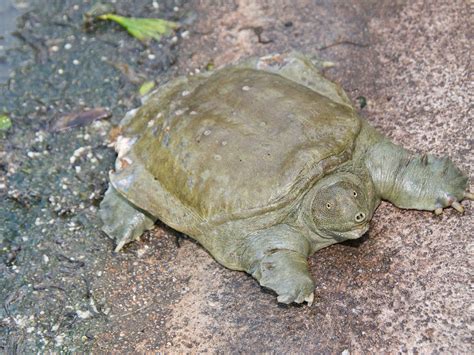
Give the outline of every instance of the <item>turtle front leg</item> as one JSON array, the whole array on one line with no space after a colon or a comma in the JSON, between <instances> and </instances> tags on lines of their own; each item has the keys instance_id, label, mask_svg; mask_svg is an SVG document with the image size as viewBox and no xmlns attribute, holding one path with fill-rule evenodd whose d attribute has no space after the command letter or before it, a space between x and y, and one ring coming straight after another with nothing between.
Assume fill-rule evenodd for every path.
<instances>
[{"instance_id":1,"label":"turtle front leg","mask_svg":"<svg viewBox=\"0 0 474 355\"><path fill-rule=\"evenodd\" d=\"M310 306L314 299L314 283L309 273L307 261L309 250L309 244L307 240L290 227L286 225L278 225L256 233L249 237L245 246L245 251L241 258L246 271L259 281L260 285L276 292L278 302L288 304L293 302L298 303L307 302Z\"/></svg>"},{"instance_id":2,"label":"turtle front leg","mask_svg":"<svg viewBox=\"0 0 474 355\"><path fill-rule=\"evenodd\" d=\"M103 223L102 230L111 238L115 240L116 244L115 252L120 251L125 244L136 240L142 235L144 231L151 229L155 223L156 219L147 214L130 203L123 197L110 185L105 194L104 198L100 205L99 214Z\"/></svg>"},{"instance_id":3,"label":"turtle front leg","mask_svg":"<svg viewBox=\"0 0 474 355\"><path fill-rule=\"evenodd\" d=\"M467 191L469 178L458 169L449 158L438 158L431 155L416 155L388 141L384 140L371 148L368 153L366 163L380 197L391 202L398 207L402 208L434 211L437 214L441 214L444 208L451 207L462 213L464 209L460 202L464 199L474 199L474 194Z\"/></svg>"},{"instance_id":4,"label":"turtle front leg","mask_svg":"<svg viewBox=\"0 0 474 355\"><path fill-rule=\"evenodd\" d=\"M309 273L307 261L305 256L290 250L281 249L270 252L265 256L256 264L251 272L252 276L258 280L261 286L268 288L276 292L278 302L288 304L293 302L297 303L301 303L305 301L311 306L314 298L314 283Z\"/></svg>"}]
</instances>

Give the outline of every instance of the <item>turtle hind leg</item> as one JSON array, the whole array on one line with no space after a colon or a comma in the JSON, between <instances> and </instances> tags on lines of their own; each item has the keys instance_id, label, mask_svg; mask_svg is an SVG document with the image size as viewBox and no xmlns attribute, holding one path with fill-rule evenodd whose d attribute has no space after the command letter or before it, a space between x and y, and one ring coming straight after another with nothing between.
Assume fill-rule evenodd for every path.
<instances>
[{"instance_id":1,"label":"turtle hind leg","mask_svg":"<svg viewBox=\"0 0 474 355\"><path fill-rule=\"evenodd\" d=\"M117 252L121 250L125 244L136 240L147 230L152 228L157 218L152 217L129 202L122 196L110 185L100 205L99 215L103 223L102 230L111 238L115 240L116 246L115 251Z\"/></svg>"},{"instance_id":2,"label":"turtle hind leg","mask_svg":"<svg viewBox=\"0 0 474 355\"><path fill-rule=\"evenodd\" d=\"M337 84L325 78L313 63L310 57L298 52L295 51L287 53L267 56L262 57L257 60L249 60L241 64L244 66L259 69L278 74L288 79L305 86L335 102L352 108L352 103L342 88Z\"/></svg>"}]
</instances>

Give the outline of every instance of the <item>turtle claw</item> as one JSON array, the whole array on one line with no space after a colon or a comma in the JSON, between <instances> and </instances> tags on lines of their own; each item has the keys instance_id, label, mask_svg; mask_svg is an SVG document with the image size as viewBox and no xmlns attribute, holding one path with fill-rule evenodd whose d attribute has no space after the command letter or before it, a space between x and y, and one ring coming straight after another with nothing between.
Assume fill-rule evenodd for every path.
<instances>
[{"instance_id":1,"label":"turtle claw","mask_svg":"<svg viewBox=\"0 0 474 355\"><path fill-rule=\"evenodd\" d=\"M450 205L459 212L462 213L464 213L464 209L462 205L457 201L455 201Z\"/></svg>"},{"instance_id":2,"label":"turtle claw","mask_svg":"<svg viewBox=\"0 0 474 355\"><path fill-rule=\"evenodd\" d=\"M100 205L99 215L103 223L102 230L112 239L116 242L115 252L119 252L127 243L135 241L147 230L152 228L156 219L142 211L130 203L115 190L110 184Z\"/></svg>"},{"instance_id":3,"label":"turtle claw","mask_svg":"<svg viewBox=\"0 0 474 355\"><path fill-rule=\"evenodd\" d=\"M314 292L311 292L306 298L302 298L305 297L301 294L295 299L293 295L289 294L280 295L276 298L278 303L289 304L293 302L300 304L299 303L307 302L307 305L310 306L313 304L314 298Z\"/></svg>"},{"instance_id":4,"label":"turtle claw","mask_svg":"<svg viewBox=\"0 0 474 355\"><path fill-rule=\"evenodd\" d=\"M279 295L277 298L277 302L279 303L288 304L292 302L293 300L291 295L286 294L284 295Z\"/></svg>"},{"instance_id":5,"label":"turtle claw","mask_svg":"<svg viewBox=\"0 0 474 355\"><path fill-rule=\"evenodd\" d=\"M303 300L306 301L308 306L310 307L313 303L314 299L314 292L310 292L312 293Z\"/></svg>"},{"instance_id":6,"label":"turtle claw","mask_svg":"<svg viewBox=\"0 0 474 355\"><path fill-rule=\"evenodd\" d=\"M474 200L474 193L469 192L465 192L464 194L464 198L467 199Z\"/></svg>"},{"instance_id":7,"label":"turtle claw","mask_svg":"<svg viewBox=\"0 0 474 355\"><path fill-rule=\"evenodd\" d=\"M450 196L447 200L447 204L444 208L450 207L454 208L456 210L460 213L464 213L465 211L464 207L463 207L459 201L454 198L455 197ZM474 199L474 194L470 192L465 192L463 196L467 199ZM434 211L435 215L441 215L443 211L443 207L437 207Z\"/></svg>"},{"instance_id":8,"label":"turtle claw","mask_svg":"<svg viewBox=\"0 0 474 355\"><path fill-rule=\"evenodd\" d=\"M116 252L116 253L120 251L124 246L127 242L127 240L123 239L118 243L117 242L116 248L115 246L114 252Z\"/></svg>"}]
</instances>

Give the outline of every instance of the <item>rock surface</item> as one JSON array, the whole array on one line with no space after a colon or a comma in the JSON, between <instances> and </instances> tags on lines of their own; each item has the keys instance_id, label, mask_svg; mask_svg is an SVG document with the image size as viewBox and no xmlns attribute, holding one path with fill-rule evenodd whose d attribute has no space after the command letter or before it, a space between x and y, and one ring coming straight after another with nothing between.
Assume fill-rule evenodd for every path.
<instances>
[{"instance_id":1,"label":"rock surface","mask_svg":"<svg viewBox=\"0 0 474 355\"><path fill-rule=\"evenodd\" d=\"M141 278L158 293L165 289L160 283L168 258L173 257L172 268L164 272L173 275L181 294L166 307L171 311L158 326L153 320L161 313L153 309L135 313L114 330L99 337L98 344L107 349L107 339L113 338L114 331L128 334L115 343L116 349L140 350L250 352L370 352L469 352L472 346L471 317L472 300L470 261L473 252L472 207L462 216L450 210L439 218L428 212L404 211L384 203L378 210L369 233L363 240L330 247L311 257L311 271L316 281L317 302L311 308L279 305L247 275L227 270L213 261L200 246L188 239L183 240L180 247L165 251L157 244L172 244L170 233L159 234L160 241L151 238L133 250L149 246L148 255L138 261L139 265L149 264ZM355 102L365 97L368 105L360 112L383 132L410 149L450 155L466 171L473 171L472 115L468 112L473 90L468 78L470 45L469 41L468 8L464 2L430 4L420 1L387 6L370 1L354 2L331 6L323 2L316 4L310 1L282 2L275 6L261 6L249 1L236 1L234 6L211 7L204 2L198 10L198 17L189 40L183 43L178 62L182 73L205 67L209 62L221 66L247 56L291 49L303 50L336 65L325 73L344 86ZM122 290L121 303L135 297L123 290L130 280L129 262L108 265L109 270L124 270L102 288ZM139 322L142 330L127 333L131 323ZM155 293L149 302L163 303L162 298ZM165 343L156 344L157 334L165 334ZM125 311L117 308L111 313L118 314ZM158 283L148 283L153 276ZM142 291L135 296L145 298Z\"/></svg>"}]
</instances>

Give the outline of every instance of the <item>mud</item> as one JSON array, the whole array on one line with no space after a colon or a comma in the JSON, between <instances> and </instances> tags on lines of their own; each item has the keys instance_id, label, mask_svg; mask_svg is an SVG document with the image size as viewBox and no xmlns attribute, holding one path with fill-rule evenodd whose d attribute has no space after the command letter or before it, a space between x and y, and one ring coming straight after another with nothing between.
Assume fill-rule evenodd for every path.
<instances>
[{"instance_id":1,"label":"mud","mask_svg":"<svg viewBox=\"0 0 474 355\"><path fill-rule=\"evenodd\" d=\"M316 281L316 303L311 307L277 305L274 295L260 288L250 276L221 267L195 242L159 224L136 243L117 254L112 253L112 243L98 231L97 209L114 156L106 144L109 130L125 111L138 104L138 87L113 62L125 63L145 78L155 77L158 84L175 75L193 73L230 63L247 56L296 49L335 65L324 70L326 76L340 83L361 108L361 114L391 138L413 150L450 155L458 165L472 176L473 166L472 83L469 77L472 30L467 19L472 19L467 2L379 1L242 1L224 2L207 0L185 4L161 3L156 13L150 2L137 1L131 10L125 1L116 3L122 13L179 19L185 24L176 40L170 39L146 49L114 26L101 27L90 35L75 27L53 24L67 14L76 25L85 6L82 2L64 1L53 10L40 8L18 26L27 40L15 52L15 75L1 88L0 107L11 115L14 125L2 141L2 201L0 207L1 259L1 345L4 351L28 352L41 350L70 351L264 352L345 353L377 352L468 353L472 352L472 265L473 205L467 202L464 216L448 209L440 218L426 212L399 210L385 203L378 209L368 234L358 241L336 245L317 252L310 260L311 272ZM113 117L54 134L50 128L58 119L86 108L108 107ZM45 43L35 50L30 43ZM155 61L149 61L149 54L155 54Z\"/></svg>"}]
</instances>

